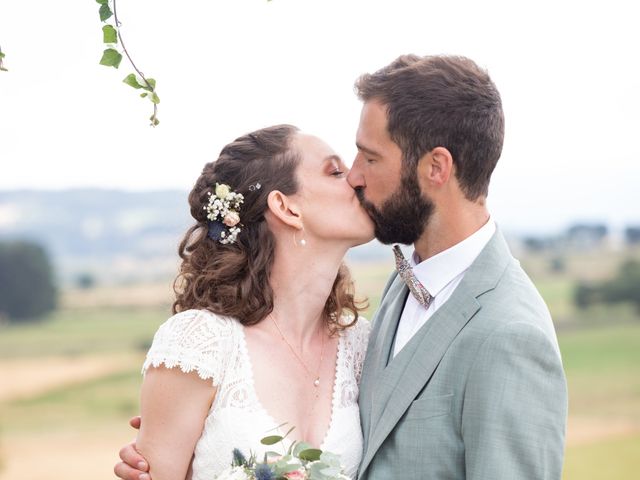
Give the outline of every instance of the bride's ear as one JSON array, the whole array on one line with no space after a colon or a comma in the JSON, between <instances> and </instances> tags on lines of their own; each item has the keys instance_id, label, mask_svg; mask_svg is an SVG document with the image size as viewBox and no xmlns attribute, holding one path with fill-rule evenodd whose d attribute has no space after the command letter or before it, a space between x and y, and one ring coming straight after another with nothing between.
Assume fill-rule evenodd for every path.
<instances>
[{"instance_id":1,"label":"bride's ear","mask_svg":"<svg viewBox=\"0 0 640 480\"><path fill-rule=\"evenodd\" d=\"M267 199L268 211L275 217L285 224L298 230L303 228L301 213L298 204L289 197L278 190L275 190L270 192Z\"/></svg>"}]
</instances>

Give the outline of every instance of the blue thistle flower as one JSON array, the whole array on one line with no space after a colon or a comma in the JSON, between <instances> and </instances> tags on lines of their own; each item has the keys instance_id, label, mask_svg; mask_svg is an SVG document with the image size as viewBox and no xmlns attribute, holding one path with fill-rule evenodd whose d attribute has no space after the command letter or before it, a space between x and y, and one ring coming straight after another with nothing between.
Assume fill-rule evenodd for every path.
<instances>
[{"instance_id":1,"label":"blue thistle flower","mask_svg":"<svg viewBox=\"0 0 640 480\"><path fill-rule=\"evenodd\" d=\"M247 464L247 460L243 453L238 449L234 447L233 452L233 460L232 465L235 466L246 466Z\"/></svg>"},{"instance_id":2,"label":"blue thistle flower","mask_svg":"<svg viewBox=\"0 0 640 480\"><path fill-rule=\"evenodd\" d=\"M266 463L262 463L257 465L254 472L256 480L275 480L274 474Z\"/></svg>"},{"instance_id":3,"label":"blue thistle flower","mask_svg":"<svg viewBox=\"0 0 640 480\"><path fill-rule=\"evenodd\" d=\"M219 241L223 236L223 232L226 235L227 230L225 226L222 222L218 220L214 221L208 220L208 237L215 241Z\"/></svg>"}]
</instances>

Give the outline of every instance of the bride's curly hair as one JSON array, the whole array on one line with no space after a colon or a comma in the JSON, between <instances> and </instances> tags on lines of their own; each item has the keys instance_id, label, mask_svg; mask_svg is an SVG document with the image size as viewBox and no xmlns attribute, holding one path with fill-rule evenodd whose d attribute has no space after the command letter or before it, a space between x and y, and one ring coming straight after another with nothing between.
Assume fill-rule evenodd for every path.
<instances>
[{"instance_id":1,"label":"bride's curly hair","mask_svg":"<svg viewBox=\"0 0 640 480\"><path fill-rule=\"evenodd\" d=\"M296 171L301 160L300 153L290 146L298 129L290 125L276 125L242 136L224 147L216 161L206 164L189 196L191 215L197 221L186 233L178 248L182 261L179 273L174 282L176 297L173 307L173 314L190 309L206 309L218 314L234 317L245 325L255 325L273 311L273 291L269 282L275 254L275 239L267 224L264 214L267 209L267 197L271 191L278 190L288 196L298 191ZM232 190L245 196L240 212L242 227L235 244L222 244L208 237L208 222L205 207L208 203L208 193L214 191L216 183L229 185ZM348 268L343 263L338 272L330 294L324 306L324 318L333 332L353 325L366 305L355 300L353 282ZM341 318L350 313L354 320L346 325ZM261 185L260 189L248 188L257 183Z\"/></svg>"}]
</instances>

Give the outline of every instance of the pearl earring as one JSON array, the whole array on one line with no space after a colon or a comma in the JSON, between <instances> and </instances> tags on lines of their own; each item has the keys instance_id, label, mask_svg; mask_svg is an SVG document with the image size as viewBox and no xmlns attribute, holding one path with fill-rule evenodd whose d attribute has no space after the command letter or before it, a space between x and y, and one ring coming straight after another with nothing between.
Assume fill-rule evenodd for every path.
<instances>
[{"instance_id":1,"label":"pearl earring","mask_svg":"<svg viewBox=\"0 0 640 480\"><path fill-rule=\"evenodd\" d=\"M298 242L296 237L296 233L294 230L293 235L293 241L295 246L302 246L302 247L306 246L307 243L304 237ZM303 231L304 233L304 230Z\"/></svg>"}]
</instances>

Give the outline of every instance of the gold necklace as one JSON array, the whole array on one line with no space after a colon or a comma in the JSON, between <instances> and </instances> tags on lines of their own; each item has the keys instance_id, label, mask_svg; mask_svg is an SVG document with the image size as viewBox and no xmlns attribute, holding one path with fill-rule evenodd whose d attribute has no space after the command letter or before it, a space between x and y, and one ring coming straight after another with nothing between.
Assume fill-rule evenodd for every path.
<instances>
[{"instance_id":1,"label":"gold necklace","mask_svg":"<svg viewBox=\"0 0 640 480\"><path fill-rule=\"evenodd\" d=\"M324 349L324 335L321 335L321 346L320 359L318 365L318 369L315 375L313 374L302 359L297 353L290 343L286 339L278 324L275 319L272 311L269 315L271 319L276 327L282 339L289 348L292 353L308 374L312 378L314 379L313 383L314 387L320 387L320 377L319 373L323 361Z\"/></svg>"}]
</instances>

